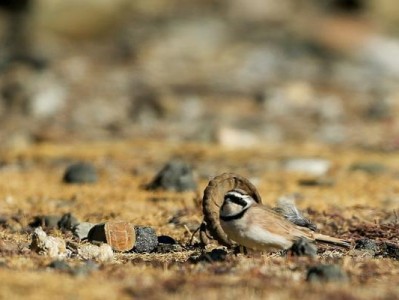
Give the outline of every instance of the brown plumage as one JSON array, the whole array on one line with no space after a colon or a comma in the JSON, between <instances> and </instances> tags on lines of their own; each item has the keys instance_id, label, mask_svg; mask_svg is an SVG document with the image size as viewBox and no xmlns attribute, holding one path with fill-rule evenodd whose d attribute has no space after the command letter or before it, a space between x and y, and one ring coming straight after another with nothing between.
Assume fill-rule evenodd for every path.
<instances>
[{"instance_id":1,"label":"brown plumage","mask_svg":"<svg viewBox=\"0 0 399 300\"><path fill-rule=\"evenodd\" d=\"M265 206L257 203L253 198L244 191L239 189L235 189L226 193L220 213L220 224L228 238L243 246L254 249L271 251L276 250L289 249L297 239L304 238L313 241L328 243L348 248L350 244L344 240L313 232L309 229L295 225L279 214Z\"/></svg>"}]
</instances>

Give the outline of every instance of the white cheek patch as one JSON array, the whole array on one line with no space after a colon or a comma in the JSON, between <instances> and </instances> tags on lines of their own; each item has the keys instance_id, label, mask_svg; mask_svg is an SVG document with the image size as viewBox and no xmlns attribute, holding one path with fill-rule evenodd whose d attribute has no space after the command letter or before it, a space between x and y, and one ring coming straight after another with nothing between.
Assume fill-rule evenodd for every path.
<instances>
[{"instance_id":1,"label":"white cheek patch","mask_svg":"<svg viewBox=\"0 0 399 300\"><path fill-rule=\"evenodd\" d=\"M258 243L266 245L270 244L271 245L278 245L282 248L287 248L291 247L292 242L289 240L280 235L274 234L258 226L252 226L248 227L246 231L246 236L250 239L257 242Z\"/></svg>"}]
</instances>

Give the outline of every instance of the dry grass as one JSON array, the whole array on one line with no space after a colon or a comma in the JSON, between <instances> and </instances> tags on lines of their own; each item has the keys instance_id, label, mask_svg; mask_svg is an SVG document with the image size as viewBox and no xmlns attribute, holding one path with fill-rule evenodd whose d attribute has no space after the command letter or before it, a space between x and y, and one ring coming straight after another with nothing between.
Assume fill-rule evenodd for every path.
<instances>
[{"instance_id":1,"label":"dry grass","mask_svg":"<svg viewBox=\"0 0 399 300\"><path fill-rule=\"evenodd\" d=\"M139 225L147 225L155 228L158 235L165 234L173 237L185 247L189 242L190 232L202 219L199 200L210 176L227 171L237 172L253 180L266 203L273 204L277 197L285 193L300 192L304 197L298 204L317 225L323 233L349 238L369 237L376 240L399 244L399 222L398 218L399 196L399 154L330 148L316 145L265 146L257 149L235 151L207 145L166 143L142 141L61 145L41 144L26 149L3 151L0 156L3 166L0 171L0 212L8 222L0 231L0 240L15 246L8 250L0 244L0 297L6 299L44 299L48 298L69 299L128 299L135 298L158 299L222 299L226 298L265 299L285 299L306 297L306 299L393 299L399 296L399 261L393 258L371 257L367 253L320 247L318 259L285 257L273 254L228 255L225 261L209 263L205 262L193 263L189 256L200 255L201 249L192 248L181 252L162 254L117 254L113 262L100 264L99 269L85 276L76 276L67 272L55 271L46 267L52 259L31 253L26 249L30 238L26 225L37 215L71 212L83 221L99 222L111 219L123 219ZM194 165L199 183L198 193L147 192L140 187L148 182L167 160L178 155ZM332 186L305 187L297 183L305 175L285 173L280 167L281 160L293 156L317 156L329 159L334 163L328 176L336 183ZM93 162L99 172L99 182L92 185L67 185L60 182L67 164L77 160ZM307 267L319 263L337 263L349 274L349 283L310 284L305 281ZM360 171L352 172L348 171L350 164L360 161L377 162L386 166L388 171L374 176ZM69 258L69 265L78 266L84 262ZM54 235L63 235L58 231L53 231ZM175 222L169 222L175 216Z\"/></svg>"}]
</instances>

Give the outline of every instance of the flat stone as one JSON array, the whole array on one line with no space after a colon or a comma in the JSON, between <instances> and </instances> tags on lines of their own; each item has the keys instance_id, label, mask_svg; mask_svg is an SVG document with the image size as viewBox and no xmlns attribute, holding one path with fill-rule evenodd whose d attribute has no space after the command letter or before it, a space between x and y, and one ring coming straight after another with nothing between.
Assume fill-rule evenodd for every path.
<instances>
[{"instance_id":1,"label":"flat stone","mask_svg":"<svg viewBox=\"0 0 399 300\"><path fill-rule=\"evenodd\" d=\"M310 282L332 282L336 281L340 282L344 282L348 281L348 277L346 273L337 265L333 265L321 264L319 265L313 266L308 269L307 276L306 280Z\"/></svg>"},{"instance_id":2,"label":"flat stone","mask_svg":"<svg viewBox=\"0 0 399 300\"><path fill-rule=\"evenodd\" d=\"M71 165L66 169L66 170L63 177L63 182L71 184L76 184L93 183L97 182L97 173L93 165L92 165L88 163L76 163Z\"/></svg>"},{"instance_id":3,"label":"flat stone","mask_svg":"<svg viewBox=\"0 0 399 300\"><path fill-rule=\"evenodd\" d=\"M176 159L168 162L149 184L146 187L147 190L156 190L161 189L171 191L184 192L182 191L196 190L197 184L194 178L193 174L192 169L188 164L183 161Z\"/></svg>"}]
</instances>

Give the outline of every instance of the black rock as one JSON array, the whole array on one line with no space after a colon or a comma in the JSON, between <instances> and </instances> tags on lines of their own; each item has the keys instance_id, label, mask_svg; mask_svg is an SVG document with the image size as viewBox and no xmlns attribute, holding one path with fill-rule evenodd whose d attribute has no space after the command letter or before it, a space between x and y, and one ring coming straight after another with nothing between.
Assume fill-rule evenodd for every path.
<instances>
[{"instance_id":1,"label":"black rock","mask_svg":"<svg viewBox=\"0 0 399 300\"><path fill-rule=\"evenodd\" d=\"M44 228L56 228L58 225L59 220L60 222L61 217L56 215L48 215L44 216L36 216L35 215L34 220L28 225L35 228L40 226Z\"/></svg>"},{"instance_id":2,"label":"black rock","mask_svg":"<svg viewBox=\"0 0 399 300\"><path fill-rule=\"evenodd\" d=\"M161 189L180 192L192 190L196 190L197 184L194 179L191 167L186 163L180 160L172 160L164 166L162 170L158 173L151 183L146 186L146 189L150 190L154 190Z\"/></svg>"},{"instance_id":3,"label":"black rock","mask_svg":"<svg viewBox=\"0 0 399 300\"><path fill-rule=\"evenodd\" d=\"M91 242L95 241L98 242L106 243L107 242L105 230L105 223L103 223L95 225L89 230L88 235L88 240Z\"/></svg>"},{"instance_id":4,"label":"black rock","mask_svg":"<svg viewBox=\"0 0 399 300\"><path fill-rule=\"evenodd\" d=\"M97 182L97 174L96 170L93 165L86 163L77 163L70 165L65 172L63 179L64 182L67 183L71 184L78 183L93 183Z\"/></svg>"},{"instance_id":5,"label":"black rock","mask_svg":"<svg viewBox=\"0 0 399 300\"><path fill-rule=\"evenodd\" d=\"M62 260L53 260L48 266L48 267L56 270L65 271L70 271L71 269L71 268L68 263Z\"/></svg>"},{"instance_id":6,"label":"black rock","mask_svg":"<svg viewBox=\"0 0 399 300\"><path fill-rule=\"evenodd\" d=\"M149 253L155 250L158 244L158 238L154 229L150 227L143 227L137 226L136 228L135 226L136 239L135 246L133 249L134 252L141 253Z\"/></svg>"},{"instance_id":7,"label":"black rock","mask_svg":"<svg viewBox=\"0 0 399 300\"><path fill-rule=\"evenodd\" d=\"M158 236L158 243L167 244L175 244L177 243L176 240L171 237L166 235L161 235L163 236Z\"/></svg>"},{"instance_id":8,"label":"black rock","mask_svg":"<svg viewBox=\"0 0 399 300\"><path fill-rule=\"evenodd\" d=\"M225 261L226 258L228 253L225 250L221 249L213 249L213 250L202 253L199 257L194 257L190 258L190 261L194 263L205 262L209 263L216 262L220 262Z\"/></svg>"},{"instance_id":9,"label":"black rock","mask_svg":"<svg viewBox=\"0 0 399 300\"><path fill-rule=\"evenodd\" d=\"M376 252L380 251L379 250L379 248L377 244L373 240L366 238L362 239L360 239L355 241L355 249L362 250L366 250Z\"/></svg>"},{"instance_id":10,"label":"black rock","mask_svg":"<svg viewBox=\"0 0 399 300\"><path fill-rule=\"evenodd\" d=\"M75 226L79 223L76 217L75 217L70 213L65 213L58 222L57 224L59 229L64 230L72 230L74 226Z\"/></svg>"},{"instance_id":11,"label":"black rock","mask_svg":"<svg viewBox=\"0 0 399 300\"><path fill-rule=\"evenodd\" d=\"M314 243L304 238L300 238L294 242L290 250L291 254L295 256L308 256L313 257L317 255L317 248Z\"/></svg>"},{"instance_id":12,"label":"black rock","mask_svg":"<svg viewBox=\"0 0 399 300\"><path fill-rule=\"evenodd\" d=\"M307 273L307 277L306 280L310 282L331 282L335 281L344 282L348 280L348 278L345 272L337 265L321 265L323 264L315 266L309 268Z\"/></svg>"},{"instance_id":13,"label":"black rock","mask_svg":"<svg viewBox=\"0 0 399 300\"><path fill-rule=\"evenodd\" d=\"M385 257L392 258L398 260L399 260L399 246L395 244L387 242L384 242L381 246L382 253L381 254Z\"/></svg>"}]
</instances>

